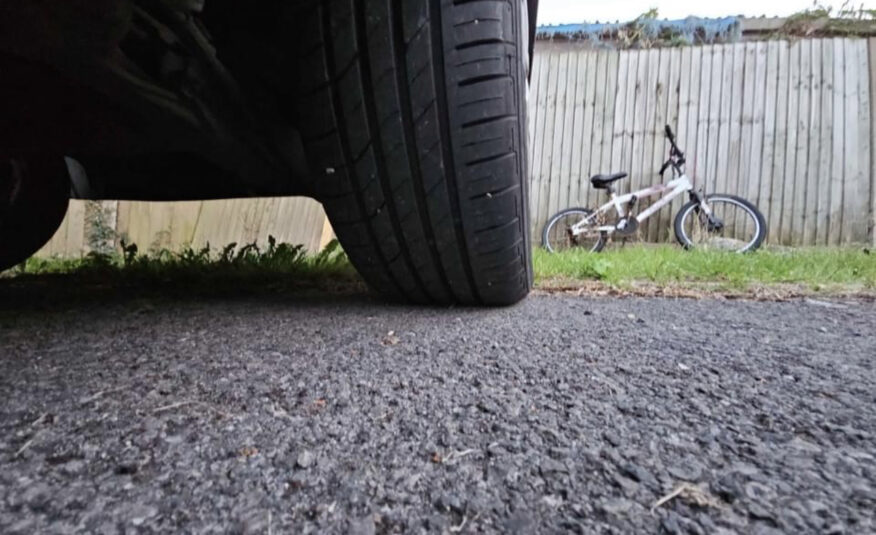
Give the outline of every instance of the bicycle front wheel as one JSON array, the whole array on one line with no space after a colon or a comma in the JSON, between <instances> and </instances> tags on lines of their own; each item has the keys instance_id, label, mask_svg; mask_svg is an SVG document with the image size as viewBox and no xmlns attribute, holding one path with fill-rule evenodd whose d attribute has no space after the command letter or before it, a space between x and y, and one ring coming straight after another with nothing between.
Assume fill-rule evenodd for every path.
<instances>
[{"instance_id":1,"label":"bicycle front wheel","mask_svg":"<svg viewBox=\"0 0 876 535\"><path fill-rule=\"evenodd\" d=\"M675 219L674 229L677 241L686 249L701 249L720 250L744 253L756 250L762 245L767 233L767 225L764 217L754 205L744 199L733 195L715 194L704 197L711 214L707 214L699 201L692 201L683 206Z\"/></svg>"},{"instance_id":2,"label":"bicycle front wheel","mask_svg":"<svg viewBox=\"0 0 876 535\"><path fill-rule=\"evenodd\" d=\"M596 230L596 224L591 224L585 232L576 236L572 231L573 227L591 216L594 212L590 209L578 208L572 208L558 213L548 221L544 228L542 240L543 246L547 251L554 253L572 250L581 250L598 253L606 246L606 235Z\"/></svg>"}]
</instances>

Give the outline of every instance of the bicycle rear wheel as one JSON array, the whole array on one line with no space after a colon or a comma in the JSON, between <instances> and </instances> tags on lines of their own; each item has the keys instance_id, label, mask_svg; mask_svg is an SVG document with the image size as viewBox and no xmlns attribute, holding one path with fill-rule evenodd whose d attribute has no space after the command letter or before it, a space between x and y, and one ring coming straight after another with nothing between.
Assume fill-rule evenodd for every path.
<instances>
[{"instance_id":1,"label":"bicycle rear wheel","mask_svg":"<svg viewBox=\"0 0 876 535\"><path fill-rule=\"evenodd\" d=\"M592 229L576 236L572 232L572 227L594 214L593 210L581 208L572 208L560 212L551 218L545 226L543 232L542 242L545 249L553 253L562 252L570 250L582 250L597 253L604 249L607 240L606 235L595 229L596 225L591 225Z\"/></svg>"},{"instance_id":2,"label":"bicycle rear wheel","mask_svg":"<svg viewBox=\"0 0 876 535\"><path fill-rule=\"evenodd\" d=\"M756 250L762 245L767 233L767 225L764 217L753 204L737 196L720 194L706 196L705 201L712 213L710 217L703 211L698 201L691 201L682 207L675 219L674 229L677 241L686 249L699 249L720 250L744 253Z\"/></svg>"}]
</instances>

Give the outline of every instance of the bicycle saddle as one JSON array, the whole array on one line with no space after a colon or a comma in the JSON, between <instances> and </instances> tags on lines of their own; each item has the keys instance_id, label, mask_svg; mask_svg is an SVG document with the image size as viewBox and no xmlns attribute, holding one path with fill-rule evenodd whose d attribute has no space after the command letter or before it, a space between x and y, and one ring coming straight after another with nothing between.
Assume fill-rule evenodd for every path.
<instances>
[{"instance_id":1,"label":"bicycle saddle","mask_svg":"<svg viewBox=\"0 0 876 535\"><path fill-rule=\"evenodd\" d=\"M602 174L591 177L591 182L594 188L599 189L605 189L611 184L628 176L628 173L625 172L621 173L617 173L606 175L602 175Z\"/></svg>"}]
</instances>

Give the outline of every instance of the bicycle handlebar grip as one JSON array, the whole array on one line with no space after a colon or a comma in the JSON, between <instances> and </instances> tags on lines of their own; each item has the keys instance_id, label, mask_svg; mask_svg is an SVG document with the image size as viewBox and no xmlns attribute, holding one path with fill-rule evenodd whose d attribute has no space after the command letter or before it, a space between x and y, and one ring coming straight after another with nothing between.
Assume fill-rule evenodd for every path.
<instances>
[{"instance_id":1,"label":"bicycle handlebar grip","mask_svg":"<svg viewBox=\"0 0 876 535\"><path fill-rule=\"evenodd\" d=\"M674 133L670 125L667 124L665 127L665 132L667 136L670 140L674 142Z\"/></svg>"}]
</instances>

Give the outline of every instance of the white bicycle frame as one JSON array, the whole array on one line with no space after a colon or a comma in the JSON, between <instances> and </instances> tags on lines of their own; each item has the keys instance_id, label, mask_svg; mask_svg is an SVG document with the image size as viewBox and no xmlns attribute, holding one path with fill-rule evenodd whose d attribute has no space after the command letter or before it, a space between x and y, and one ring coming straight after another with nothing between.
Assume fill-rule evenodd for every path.
<instances>
[{"instance_id":1,"label":"white bicycle frame","mask_svg":"<svg viewBox=\"0 0 876 535\"><path fill-rule=\"evenodd\" d=\"M570 229L575 237L588 232L597 231L601 233L612 234L617 231L625 229L626 223L627 211L626 207L635 200L663 195L660 200L636 216L637 223L642 223L677 197L694 189L693 183L687 175L684 174L665 184L656 185L642 190L619 196L612 192L610 194L610 201L601 207L595 212L575 225ZM620 223L616 225L610 225L594 228L590 225L599 215L609 212L612 208L616 210ZM701 202L701 207L706 215L710 215L709 209L705 202Z\"/></svg>"}]
</instances>

